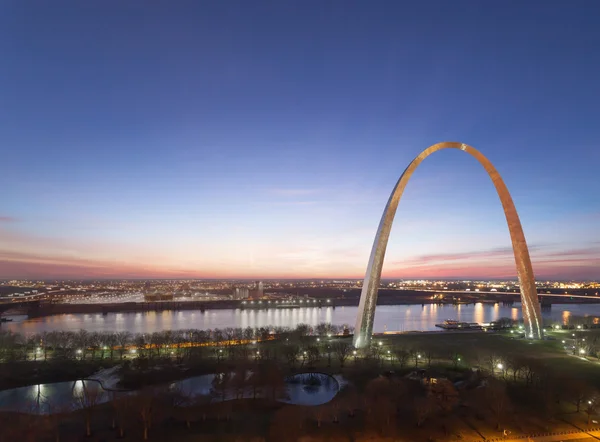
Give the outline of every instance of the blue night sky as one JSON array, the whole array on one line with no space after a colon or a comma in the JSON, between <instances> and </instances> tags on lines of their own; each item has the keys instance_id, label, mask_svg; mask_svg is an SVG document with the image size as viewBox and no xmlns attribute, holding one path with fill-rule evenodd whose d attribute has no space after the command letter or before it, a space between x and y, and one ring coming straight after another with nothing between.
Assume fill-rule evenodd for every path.
<instances>
[{"instance_id":1,"label":"blue night sky","mask_svg":"<svg viewBox=\"0 0 600 442\"><path fill-rule=\"evenodd\" d=\"M0 3L0 160L0 278L131 277L362 277L381 213L394 184L410 160L429 145L442 141L462 141L482 151L502 174L519 211L538 279L600 278L600 129L598 105L600 98L600 1L232 1L36 1L6 0ZM515 277L507 225L491 181L476 160L460 151L446 149L425 160L412 179L399 206L384 266L384 277Z\"/></svg>"}]
</instances>

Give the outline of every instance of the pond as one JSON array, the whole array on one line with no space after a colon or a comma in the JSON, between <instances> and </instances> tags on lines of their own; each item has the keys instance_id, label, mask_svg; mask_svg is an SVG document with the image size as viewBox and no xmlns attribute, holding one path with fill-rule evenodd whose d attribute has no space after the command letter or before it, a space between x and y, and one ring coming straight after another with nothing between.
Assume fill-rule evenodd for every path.
<instances>
[{"instance_id":1,"label":"pond","mask_svg":"<svg viewBox=\"0 0 600 442\"><path fill-rule=\"evenodd\" d=\"M79 380L75 381L41 384L0 391L0 410L41 414L72 411L82 407L80 398L85 397L84 390L89 397L97 397L97 403L103 403L109 401L112 390L105 390L99 382L94 380ZM342 376L336 375L332 376L324 373L303 373L286 378L285 382L277 393L277 401L296 405L313 406L320 405L331 401L346 382ZM216 374L209 374L185 379L170 384L169 388L173 390L177 389L186 395L195 396L208 396L213 403L238 398L253 398L256 393L247 387L236 392L225 389L222 394L215 390L214 383ZM264 392L259 389L257 397L263 396ZM135 390L127 394L136 394Z\"/></svg>"}]
</instances>

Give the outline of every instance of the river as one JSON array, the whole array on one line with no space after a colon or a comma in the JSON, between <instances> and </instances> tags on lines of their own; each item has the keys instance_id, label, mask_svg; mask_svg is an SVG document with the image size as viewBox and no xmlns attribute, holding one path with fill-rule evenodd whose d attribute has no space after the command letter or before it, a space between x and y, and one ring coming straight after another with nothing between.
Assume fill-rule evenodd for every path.
<instances>
[{"instance_id":1,"label":"river","mask_svg":"<svg viewBox=\"0 0 600 442\"><path fill-rule=\"evenodd\" d=\"M13 322L1 324L1 330L9 330L27 335L58 330L76 331L84 329L90 332L128 331L132 333L150 333L163 330L192 329L208 329L234 327L243 327L282 326L293 327L301 323L315 325L324 322L340 325L354 325L357 313L357 307L334 307L272 308L267 310L233 309L197 311L174 311L98 314L68 314L29 319L25 317L15 317ZM393 331L427 331L436 330L435 324L450 318L466 322L486 323L504 317L515 319L521 319L520 304L505 306L498 304L477 303L466 305L408 305L378 306L376 311L374 327L374 332ZM556 304L550 309L543 312L544 318L560 323L568 323L571 316L585 316L600 317L600 304Z\"/></svg>"}]
</instances>

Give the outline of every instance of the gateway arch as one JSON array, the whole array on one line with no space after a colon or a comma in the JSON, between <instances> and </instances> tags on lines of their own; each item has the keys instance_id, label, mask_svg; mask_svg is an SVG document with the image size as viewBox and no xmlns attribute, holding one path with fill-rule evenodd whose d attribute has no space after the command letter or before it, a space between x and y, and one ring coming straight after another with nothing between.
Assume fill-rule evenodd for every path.
<instances>
[{"instance_id":1,"label":"gateway arch","mask_svg":"<svg viewBox=\"0 0 600 442\"><path fill-rule=\"evenodd\" d=\"M383 262L390 232L398 204L406 186L413 173L423 160L436 151L449 148L459 149L468 153L477 159L487 172L492 180L502 204L510 233L520 286L522 309L527 337L537 339L543 338L542 320L533 271L528 249L520 221L515 207L507 188L498 172L486 157L476 149L468 145L457 142L443 142L431 146L423 151L410 163L401 176L391 194L382 216L375 238L368 264L361 294L353 341L355 348L368 347L372 336L375 310Z\"/></svg>"}]
</instances>

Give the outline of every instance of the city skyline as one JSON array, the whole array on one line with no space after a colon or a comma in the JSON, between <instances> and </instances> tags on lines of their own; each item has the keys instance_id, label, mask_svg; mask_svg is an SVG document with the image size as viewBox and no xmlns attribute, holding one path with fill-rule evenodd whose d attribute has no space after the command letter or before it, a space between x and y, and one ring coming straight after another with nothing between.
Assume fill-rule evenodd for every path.
<instances>
[{"instance_id":1,"label":"city skyline","mask_svg":"<svg viewBox=\"0 0 600 442\"><path fill-rule=\"evenodd\" d=\"M465 0L462 8L439 1L407 6L384 1L379 8L364 4L320 6L295 4L208 4L152 5L140 10L135 5L82 5L36 2L36 9L13 1L0 5L0 45L7 65L0 73L0 144L3 148L2 199L0 206L0 279L221 278L239 279L363 278L373 236L390 190L406 164L425 147L438 142L459 140L477 147L493 163L503 177L519 211L537 280L600 279L600 187L597 182L599 128L595 122L600 62L595 54L600 35L593 18L600 5L588 1L586 9L560 2L508 2L482 7ZM516 277L509 234L493 185L476 161L457 152L440 152L424 163L406 188L390 238L382 278L465 279L507 279ZM435 36L430 29L443 29L450 22L454 31Z\"/></svg>"}]
</instances>

